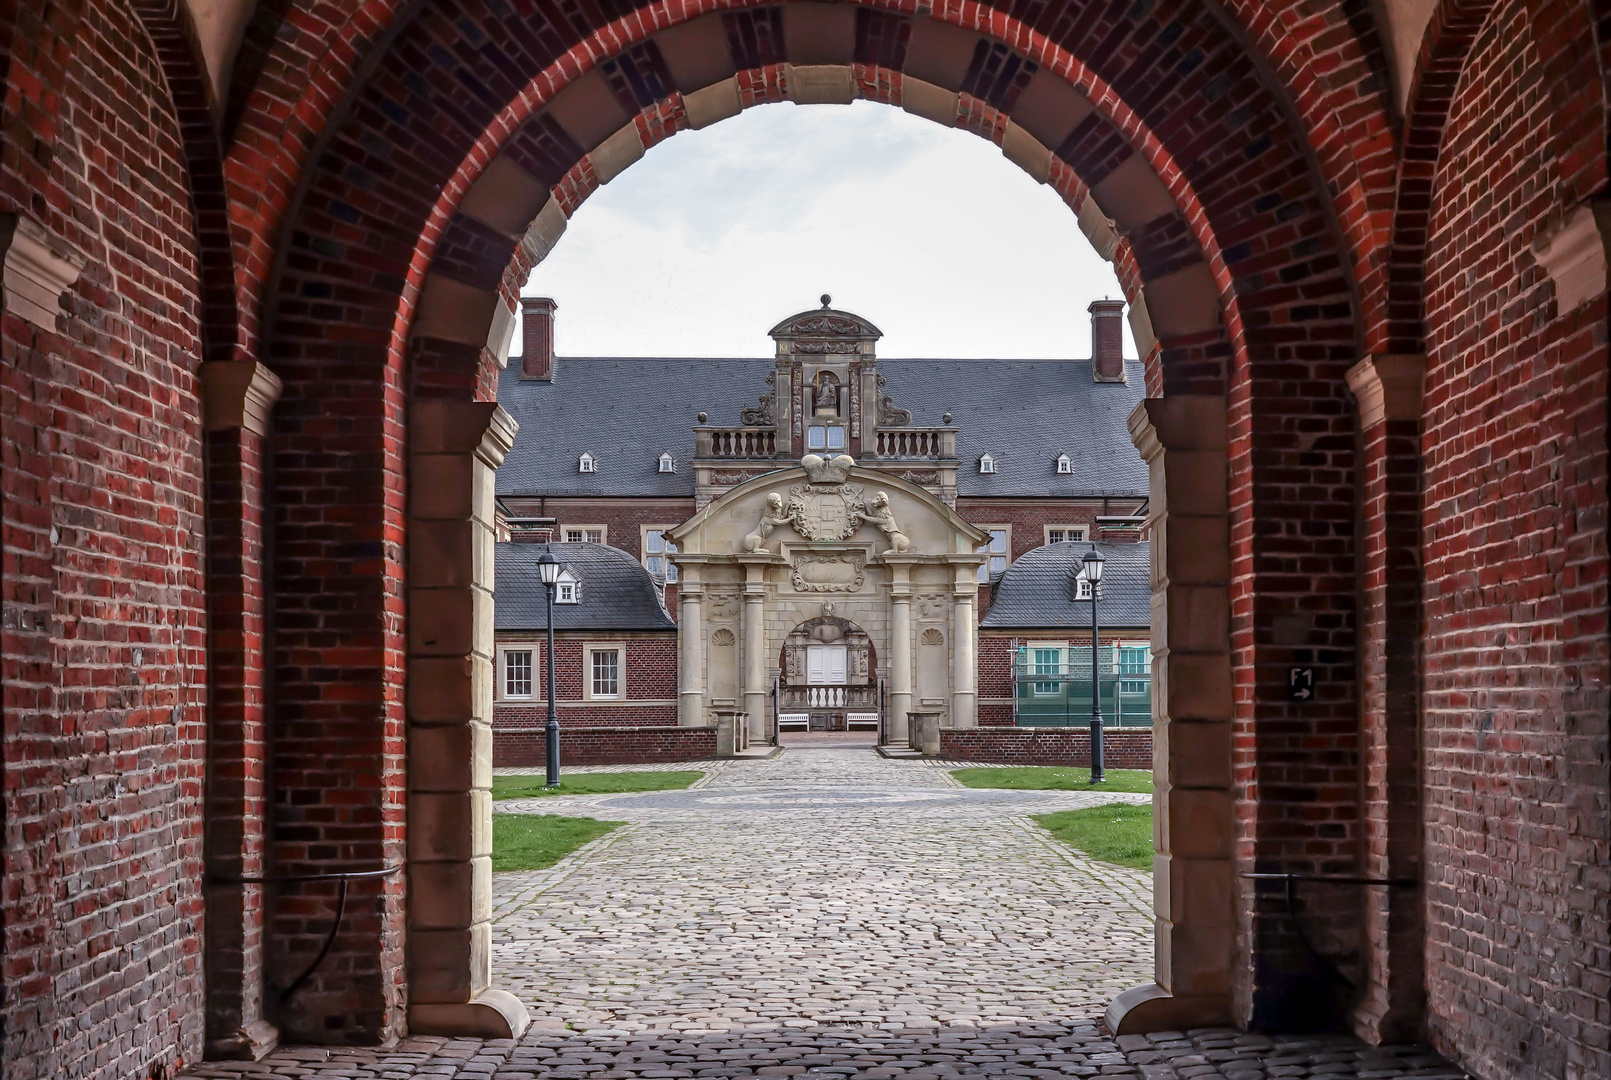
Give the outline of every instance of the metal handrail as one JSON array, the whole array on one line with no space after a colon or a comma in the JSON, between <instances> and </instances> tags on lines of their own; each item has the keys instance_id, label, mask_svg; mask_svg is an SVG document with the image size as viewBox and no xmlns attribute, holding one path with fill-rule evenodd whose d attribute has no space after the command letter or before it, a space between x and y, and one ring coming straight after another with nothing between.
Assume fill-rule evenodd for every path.
<instances>
[{"instance_id":1,"label":"metal handrail","mask_svg":"<svg viewBox=\"0 0 1611 1080\"><path fill-rule=\"evenodd\" d=\"M252 884L265 886L286 883L305 883L327 881L339 881L339 887L336 910L329 933L313 962L290 984L280 994L279 1000L283 1004L310 978L324 960L332 947L344 916L349 881L387 877L404 868L400 865L377 870L291 875L244 876L233 878L209 876L207 884L218 885Z\"/></svg>"},{"instance_id":2,"label":"metal handrail","mask_svg":"<svg viewBox=\"0 0 1611 1080\"><path fill-rule=\"evenodd\" d=\"M1309 953L1340 982L1351 990L1357 988L1356 983L1342 972L1333 961L1322 953L1311 940L1298 917L1295 906L1296 884L1301 881L1327 884L1402 887L1418 887L1421 883L1417 879L1397 878L1376 878L1353 875L1337 875L1263 872L1248 872L1238 875L1246 879L1280 881L1284 883L1284 897L1286 912L1299 939Z\"/></svg>"}]
</instances>

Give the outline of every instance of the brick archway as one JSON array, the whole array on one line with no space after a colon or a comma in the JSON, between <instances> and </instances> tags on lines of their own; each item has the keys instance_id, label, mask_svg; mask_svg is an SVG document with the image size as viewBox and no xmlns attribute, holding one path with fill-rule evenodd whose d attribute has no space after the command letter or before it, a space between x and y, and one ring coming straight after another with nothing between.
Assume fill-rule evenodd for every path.
<instances>
[{"instance_id":1,"label":"brick archway","mask_svg":"<svg viewBox=\"0 0 1611 1080\"><path fill-rule=\"evenodd\" d=\"M379 886L365 908L378 932L348 935L337 947L355 969L374 973L360 1006L312 1004L290 1022L300 1038L333 1024L378 1036L402 1027L404 947L415 1028L482 1031L474 1001L487 999L483 873L487 777L469 766L451 781L406 768L417 730L457 726L472 746L484 721L475 687L486 675L473 615L491 582L466 562L440 580L408 572L426 528L422 482L439 466L472 478L496 456L492 383L520 282L585 196L667 135L765 101L879 100L993 139L1009 158L1058 189L1118 273L1136 309L1152 390L1170 411L1137 417L1136 439L1153 450L1162 533L1193 527L1192 541L1163 546L1155 579L1174 613L1159 629L1165 666L1183 665L1163 708L1193 749L1165 751L1162 854L1158 984L1125 1001L1114 1019L1129 1028L1250 1018L1287 988L1255 971L1253 958L1288 951L1273 908L1247 903L1248 917L1232 926L1233 856L1315 866L1324 856L1282 840L1278 811L1245 796L1233 807L1232 764L1251 775L1270 762L1295 775L1316 767L1289 741L1255 736L1272 721L1309 726L1271 692L1296 652L1311 652L1317 635L1345 642L1352 624L1352 544L1338 526L1302 582L1275 569L1321 522L1351 519L1352 486L1334 484L1317 507L1296 475L1353 473L1351 403L1341 377L1359 351L1351 263L1311 154L1278 92L1213 19L1136 23L1147 61L1103 75L1078 52L986 6L963 5L937 20L882 7L791 4L712 8L677 23L651 7L597 28L552 34L491 17L478 36L429 6L396 32L389 63L354 90L308 172L291 218L268 321L268 351L287 388L274 427L280 462L276 587L281 724L300 733L277 769L281 805L326 805L328 765L342 760L375 813L361 826L310 828L349 860L402 857L405 826L412 879ZM1282 609L1317 580L1335 599L1291 618L1280 640L1255 634L1255 609ZM1351 650L1326 649L1326 717L1352 714ZM303 918L277 913L272 931L282 965L295 961ZM461 637L425 639L420 613L450 609ZM479 519L472 505L451 511L460 551L472 550ZM422 921L429 874L447 883L438 922ZM349 640L337 665L310 663L333 634ZM1180 482L1216 496L1204 505L1162 494ZM280 840L283 862L312 861L308 846ZM1201 125L1203 101L1224 102L1221 123ZM1295 377L1315 392L1303 398L1278 392ZM1098 26L1064 36L1091 50ZM1190 889L1201 895L1189 909L1167 899Z\"/></svg>"}]
</instances>

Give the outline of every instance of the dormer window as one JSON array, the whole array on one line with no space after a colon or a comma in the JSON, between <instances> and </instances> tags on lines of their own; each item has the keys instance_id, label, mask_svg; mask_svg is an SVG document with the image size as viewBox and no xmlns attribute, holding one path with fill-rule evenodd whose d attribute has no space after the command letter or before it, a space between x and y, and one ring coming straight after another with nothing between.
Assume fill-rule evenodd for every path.
<instances>
[{"instance_id":1,"label":"dormer window","mask_svg":"<svg viewBox=\"0 0 1611 1080\"><path fill-rule=\"evenodd\" d=\"M662 473L676 473L674 457L668 452L664 452L659 456L657 472Z\"/></svg>"},{"instance_id":2,"label":"dormer window","mask_svg":"<svg viewBox=\"0 0 1611 1080\"><path fill-rule=\"evenodd\" d=\"M579 604L579 591L577 579L567 571L563 571L556 584L554 603L563 604Z\"/></svg>"},{"instance_id":3,"label":"dormer window","mask_svg":"<svg viewBox=\"0 0 1611 1080\"><path fill-rule=\"evenodd\" d=\"M1056 462L1058 474L1073 474L1072 463L1068 455L1064 454L1060 454Z\"/></svg>"},{"instance_id":4,"label":"dormer window","mask_svg":"<svg viewBox=\"0 0 1611 1080\"><path fill-rule=\"evenodd\" d=\"M578 473L590 474L596 472L596 458L590 453L585 452L580 455L578 463Z\"/></svg>"},{"instance_id":5,"label":"dormer window","mask_svg":"<svg viewBox=\"0 0 1611 1080\"><path fill-rule=\"evenodd\" d=\"M980 474L992 474L996 473L996 464L993 456L987 453L982 455L979 459L978 466L978 470Z\"/></svg>"}]
</instances>

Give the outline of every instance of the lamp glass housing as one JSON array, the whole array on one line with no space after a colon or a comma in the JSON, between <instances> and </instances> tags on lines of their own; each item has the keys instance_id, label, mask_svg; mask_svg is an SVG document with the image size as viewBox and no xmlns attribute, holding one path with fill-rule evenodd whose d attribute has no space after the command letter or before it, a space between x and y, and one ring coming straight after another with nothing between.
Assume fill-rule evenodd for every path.
<instances>
[{"instance_id":1,"label":"lamp glass housing","mask_svg":"<svg viewBox=\"0 0 1611 1080\"><path fill-rule=\"evenodd\" d=\"M560 562L549 552L545 551L537 560L537 568L539 577L546 588L552 588L558 580L562 567Z\"/></svg>"},{"instance_id":2,"label":"lamp glass housing","mask_svg":"<svg viewBox=\"0 0 1611 1080\"><path fill-rule=\"evenodd\" d=\"M1093 549L1087 552L1083 559L1083 575L1094 585L1099 584L1102 579L1103 564L1106 560Z\"/></svg>"}]
</instances>

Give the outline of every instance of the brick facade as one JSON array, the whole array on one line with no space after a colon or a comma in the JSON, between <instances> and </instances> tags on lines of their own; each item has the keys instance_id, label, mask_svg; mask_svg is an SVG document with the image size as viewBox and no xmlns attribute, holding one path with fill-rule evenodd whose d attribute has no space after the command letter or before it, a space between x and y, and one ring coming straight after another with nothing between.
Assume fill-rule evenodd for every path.
<instances>
[{"instance_id":1,"label":"brick facade","mask_svg":"<svg viewBox=\"0 0 1611 1080\"><path fill-rule=\"evenodd\" d=\"M595 765L692 761L714 757L717 749L715 727L639 726L602 726L562 726L560 742L561 765ZM540 725L532 730L501 730L495 746L494 765L501 766L541 767L545 762L545 735Z\"/></svg>"},{"instance_id":2,"label":"brick facade","mask_svg":"<svg viewBox=\"0 0 1611 1080\"><path fill-rule=\"evenodd\" d=\"M1091 744L1089 731L1011 730L997 731L974 729L941 732L941 755L955 760L1015 766L1029 765L1089 768ZM1103 740L1103 759L1105 768L1147 770L1153 769L1153 736L1151 730L1118 730L1106 729Z\"/></svg>"},{"instance_id":3,"label":"brick facade","mask_svg":"<svg viewBox=\"0 0 1611 1080\"><path fill-rule=\"evenodd\" d=\"M1201 865L1327 875L1403 866L1421 879L1418 932L1399 901L1347 885L1305 886L1298 912L1316 945L1367 984L1360 1001L1327 983L1294 933L1282 896L1237 877L1224 989L1152 998L1159 1025L1351 1023L1372 1039L1413 1030L1486 1080L1611 1076L1608 753L1607 348L1603 235L1611 33L1602 7L1572 0L1434 6L1423 28L1409 6L1277 0L1206 4L850 5L842 32L820 33L823 5L783 4L775 18L720 0L630 10L375 0L347 11L310 0L259 4L227 75L207 69L184 3L0 4L6 91L0 123L0 194L9 243L0 331L0 538L3 545L4 863L0 1069L8 1077L169 1077L259 1007L289 1040L376 1043L409 1029L409 874L354 886L335 948L316 978L282 1006L277 991L315 956L335 911L335 887L312 883L207 902L203 872L322 872L406 865L409 712L436 704L410 677L409 561L423 552L407 527L409 404L491 398L495 316L585 196L724 94L738 107L821 94L792 64L844 71L845 91L991 138L1081 215L1133 303L1152 396L1222 402L1228 414L1228 552L1173 550L1164 569L1195 581L1224 558L1229 638L1172 584L1170 635L1229 665L1168 672L1174 713L1215 738L1228 715L1230 748L1210 765L1169 746L1170 780L1206 808ZM201 361L268 364L285 385L263 448L202 429ZM1346 375L1363 357L1425 357L1425 408L1364 434ZM18 261L18 215L37 225L54 261L83 264L56 303ZM1424 1010L1400 995L1405 926L1424 957ZM630 49L665 79L611 81L600 66ZM1287 672L1313 667L1317 697L1290 700ZM1167 463L1176 501L1207 487ZM638 530L624 521L610 539L633 551ZM1159 940L1190 960L1191 935ZM664 32L703 17L702 37ZM1004 55L1022 77L993 78ZM490 201L485 176L511 185Z\"/></svg>"}]
</instances>

